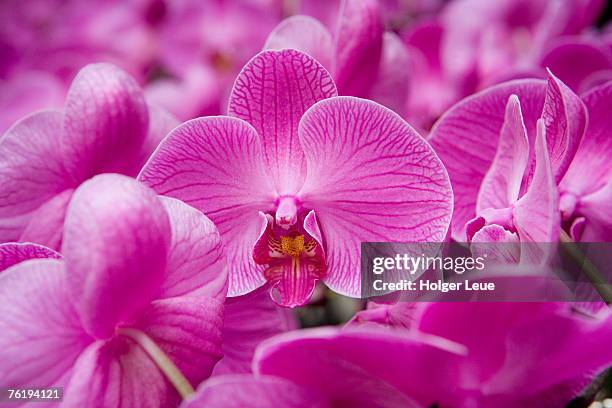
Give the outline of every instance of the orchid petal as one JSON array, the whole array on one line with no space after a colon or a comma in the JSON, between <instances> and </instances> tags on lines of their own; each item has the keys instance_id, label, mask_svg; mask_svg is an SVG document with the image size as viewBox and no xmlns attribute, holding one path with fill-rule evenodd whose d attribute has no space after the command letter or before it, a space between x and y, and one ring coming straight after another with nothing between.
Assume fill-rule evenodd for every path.
<instances>
[{"instance_id":1,"label":"orchid petal","mask_svg":"<svg viewBox=\"0 0 612 408\"><path fill-rule=\"evenodd\" d=\"M602 188L595 192L584 197L581 201L580 211L586 218L585 224L581 236L581 241L588 242L612 242L612 181L608 181Z\"/></svg>"},{"instance_id":2,"label":"orchid petal","mask_svg":"<svg viewBox=\"0 0 612 408\"><path fill-rule=\"evenodd\" d=\"M68 189L55 196L43 204L32 214L31 219L24 229L19 240L23 242L34 242L48 247L54 250L60 250L66 212L74 191L73 189Z\"/></svg>"},{"instance_id":3,"label":"orchid petal","mask_svg":"<svg viewBox=\"0 0 612 408\"><path fill-rule=\"evenodd\" d=\"M579 389L573 389L574 395L559 395L560 389L554 386L561 384L566 385L577 382L580 386L585 384L585 373L595 374L608 367L612 357L609 340L612 335L612 322L609 313L603 318L588 318L578 315L573 316L566 313L555 313L536 317L532 315L520 326L513 329L509 334L507 342L508 351L505 364L485 388L490 393L506 394L512 390L521 390L520 394L527 401L531 400L531 404L523 406L539 406L543 394L554 397L549 390L555 390L558 401L551 401L551 406L561 405L576 395ZM526 370L523 361L538 361ZM507 389L511 383L511 390ZM565 393L569 388L565 386Z\"/></svg>"},{"instance_id":4,"label":"orchid petal","mask_svg":"<svg viewBox=\"0 0 612 408\"><path fill-rule=\"evenodd\" d=\"M74 366L72 377L69 384L65 389L62 407L73 408L100 406L111 408L131 408L177 406L181 398L164 377L162 373L145 351L130 338L122 336L118 336L108 341L99 340L90 345L81 355Z\"/></svg>"},{"instance_id":5,"label":"orchid petal","mask_svg":"<svg viewBox=\"0 0 612 408\"><path fill-rule=\"evenodd\" d=\"M456 303L433 302L424 306L418 320L417 329L431 335L439 336L466 346L468 350L468 356L463 363L464 375L456 378L461 378L461 383L455 385L466 388L479 387L503 366L507 353L504 348L508 334L515 328L532 320L538 315L555 312L560 306L550 303L476 303L462 302ZM529 334L535 338L544 332L540 330ZM522 363L520 369L525 369Z\"/></svg>"},{"instance_id":6,"label":"orchid petal","mask_svg":"<svg viewBox=\"0 0 612 408\"><path fill-rule=\"evenodd\" d=\"M297 321L291 310L275 305L269 295L269 286L265 286L247 295L227 299L225 305L223 328L223 359L215 366L213 375L236 373L247 373L251 371L251 364L256 347L264 340L278 334L297 328Z\"/></svg>"},{"instance_id":7,"label":"orchid petal","mask_svg":"<svg viewBox=\"0 0 612 408\"><path fill-rule=\"evenodd\" d=\"M57 142L60 136L62 115L58 112L52 111L43 111L28 116L18 122L0 138L0 241L17 241L33 214L41 205L72 185L63 166L65 158L57 149Z\"/></svg>"},{"instance_id":8,"label":"orchid petal","mask_svg":"<svg viewBox=\"0 0 612 408\"><path fill-rule=\"evenodd\" d=\"M131 159L137 156L147 136L148 122L148 111L141 89L135 80L122 70L110 64L90 64L79 71L69 90L66 102L61 139L61 149L66 158L66 167L76 179L82 180L94 174L105 172L135 173L134 164Z\"/></svg>"},{"instance_id":9,"label":"orchid petal","mask_svg":"<svg viewBox=\"0 0 612 408\"><path fill-rule=\"evenodd\" d=\"M303 52L313 57L324 67L330 72L334 72L335 45L333 42L331 34L328 29L317 20L311 17L302 15L294 15L282 21L269 35L263 48L265 50L279 50L290 48Z\"/></svg>"},{"instance_id":10,"label":"orchid petal","mask_svg":"<svg viewBox=\"0 0 612 408\"><path fill-rule=\"evenodd\" d=\"M280 51L263 51L252 59L243 69L236 81L230 97L229 108L229 115L245 120L255 127L261 139L264 164L279 195L295 193L302 184L305 177L305 166L304 155L299 144L297 130L299 120L305 111L317 101L336 95L336 89L330 74L313 58L298 51L288 49Z\"/></svg>"},{"instance_id":11,"label":"orchid petal","mask_svg":"<svg viewBox=\"0 0 612 408\"><path fill-rule=\"evenodd\" d=\"M551 163L556 181L559 182L563 177L574 157L587 126L587 110L583 102L563 83L548 70L548 81L545 101L542 114L546 127L547 144Z\"/></svg>"},{"instance_id":12,"label":"orchid petal","mask_svg":"<svg viewBox=\"0 0 612 408\"><path fill-rule=\"evenodd\" d=\"M505 264L510 263L512 264L520 262L521 247L518 235L505 229L498 225L493 224L485 226L474 234L471 240L470 250L475 258L480 257L486 258L488 263L500 263Z\"/></svg>"},{"instance_id":13,"label":"orchid petal","mask_svg":"<svg viewBox=\"0 0 612 408\"><path fill-rule=\"evenodd\" d=\"M0 381L3 385L12 387L41 386L65 386L73 365L78 356L90 340L81 328L78 316L69 297L65 293L65 286L68 280L63 262L53 259L34 259L19 263L0 274L0 361Z\"/></svg>"},{"instance_id":14,"label":"orchid petal","mask_svg":"<svg viewBox=\"0 0 612 408\"><path fill-rule=\"evenodd\" d=\"M336 68L335 79L340 94L354 96L366 97L376 77L381 57L384 29L377 0L343 0L341 4L336 35Z\"/></svg>"},{"instance_id":15,"label":"orchid petal","mask_svg":"<svg viewBox=\"0 0 612 408\"><path fill-rule=\"evenodd\" d=\"M240 119L223 117L210 117L191 120L174 129L162 143L139 175L139 179L158 193L179 199L201 211L215 223L226 247L229 265L229 296L237 296L249 292L265 283L260 267L252 259L252 249L260 229L258 214L260 209L273 209L273 190L263 169L261 147L258 135L252 127Z\"/></svg>"},{"instance_id":16,"label":"orchid petal","mask_svg":"<svg viewBox=\"0 0 612 408\"><path fill-rule=\"evenodd\" d=\"M180 408L242 408L247 406L251 408L330 408L327 399L316 390L310 389L279 377L267 376L254 377L249 375L225 375L208 380L200 386L195 395L191 397L182 404Z\"/></svg>"},{"instance_id":17,"label":"orchid petal","mask_svg":"<svg viewBox=\"0 0 612 408\"><path fill-rule=\"evenodd\" d=\"M227 288L227 270L220 235L213 223L203 214L199 211L178 200L166 197L160 197L168 215L172 230L172 242L169 250L166 274L159 297L163 298L186 295L193 296L209 296L221 302L225 299Z\"/></svg>"},{"instance_id":18,"label":"orchid petal","mask_svg":"<svg viewBox=\"0 0 612 408\"><path fill-rule=\"evenodd\" d=\"M76 302L76 306L85 329L95 337L102 338L109 336L114 332L116 324L132 317L150 302L158 292L165 275L167 252L170 240L170 228L167 215L162 205L153 192L132 179L118 175L102 175L85 182L75 192L66 217L62 250L66 262L67 272L71 278L68 286Z\"/></svg>"},{"instance_id":19,"label":"orchid petal","mask_svg":"<svg viewBox=\"0 0 612 408\"><path fill-rule=\"evenodd\" d=\"M205 296L199 297L188 296L157 300L153 302L135 324L129 326L143 332L153 340L165 353L192 385L195 386L210 376L216 363L222 358L223 303Z\"/></svg>"},{"instance_id":20,"label":"orchid petal","mask_svg":"<svg viewBox=\"0 0 612 408\"><path fill-rule=\"evenodd\" d=\"M382 104L393 110L400 115L404 113L409 93L410 72L409 68L410 62L408 51L401 39L395 34L390 32L386 32L383 37L383 44L381 60L376 80L370 93L371 98L377 102Z\"/></svg>"},{"instance_id":21,"label":"orchid petal","mask_svg":"<svg viewBox=\"0 0 612 408\"><path fill-rule=\"evenodd\" d=\"M481 185L477 203L477 212L487 208L505 208L514 203L518 198L523 178L529 158L529 141L523 120L519 99L515 94L509 98L506 108L505 119L502 128L496 154L490 169L486 174Z\"/></svg>"},{"instance_id":22,"label":"orchid petal","mask_svg":"<svg viewBox=\"0 0 612 408\"><path fill-rule=\"evenodd\" d=\"M278 336L261 344L254 359L254 367L256 374L280 376L303 386L318 389L328 396L334 406L334 402L353 407L420 407L434 404L440 394L439 388L426 379L435 378L452 380L457 372L457 366L465 350L460 345L443 339L413 333L364 328L341 331L326 328L301 331ZM372 350L376 350L377 356L373 357Z\"/></svg>"},{"instance_id":23,"label":"orchid petal","mask_svg":"<svg viewBox=\"0 0 612 408\"><path fill-rule=\"evenodd\" d=\"M558 208L558 193L549 156L547 151L546 130L543 119L537 123L538 130L535 146L536 166L534 175L526 193L516 204L514 211L514 220L521 242L546 243L553 243L557 242L559 235L560 216ZM527 251L521 255L521 262L526 255L527 262L543 262L542 254L530 253L534 251ZM531 246L523 248L538 249Z\"/></svg>"},{"instance_id":24,"label":"orchid petal","mask_svg":"<svg viewBox=\"0 0 612 408\"><path fill-rule=\"evenodd\" d=\"M373 102L351 97L339 97L319 102L305 114L300 124L300 134L308 165L308 177L301 192L304 208L316 208L316 213L326 245L328 274L324 280L329 287L340 293L355 296L360 295L360 243L368 241L403 242L441 242L445 239L452 211L452 193L447 175L438 158L426 141L393 112Z\"/></svg>"},{"instance_id":25,"label":"orchid petal","mask_svg":"<svg viewBox=\"0 0 612 408\"><path fill-rule=\"evenodd\" d=\"M535 139L535 124L541 115L545 94L545 82L538 80L518 80L494 86L467 98L455 105L440 118L433 128L429 137L430 142L447 169L453 188L455 201L452 225L452 237L459 241L465 241L465 224L476 215L476 205L479 188L494 159L502 126L504 122L505 110L509 97L513 94L517 95L521 103L524 124L531 141Z\"/></svg>"},{"instance_id":26,"label":"orchid petal","mask_svg":"<svg viewBox=\"0 0 612 408\"><path fill-rule=\"evenodd\" d=\"M585 81L588 77L596 73L612 69L612 60L609 54L609 50L605 49L595 41L578 37L563 40L550 49L542 59L540 65L549 69L561 80L576 93L584 91Z\"/></svg>"},{"instance_id":27,"label":"orchid petal","mask_svg":"<svg viewBox=\"0 0 612 408\"><path fill-rule=\"evenodd\" d=\"M7 269L12 266L30 259L46 258L57 259L62 258L59 254L51 249L41 245L30 243L5 243L0 245L0 272Z\"/></svg>"},{"instance_id":28,"label":"orchid petal","mask_svg":"<svg viewBox=\"0 0 612 408\"><path fill-rule=\"evenodd\" d=\"M609 178L612 173L612 168L609 163L612 152L612 137L610 137L610 129L612 129L612 116L609 112L609 108L612 101L612 80L586 93L583 98L588 110L589 120L587 129L572 163L561 183L561 190L569 191L578 195L590 194L602 186ZM585 178L585 174L590 175Z\"/></svg>"}]
</instances>

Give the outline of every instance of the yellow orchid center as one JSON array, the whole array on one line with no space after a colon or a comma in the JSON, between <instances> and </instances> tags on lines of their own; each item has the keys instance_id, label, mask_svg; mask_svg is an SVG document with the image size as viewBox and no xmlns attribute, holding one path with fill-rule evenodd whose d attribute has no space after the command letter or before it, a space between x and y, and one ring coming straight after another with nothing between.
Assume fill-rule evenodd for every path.
<instances>
[{"instance_id":1,"label":"yellow orchid center","mask_svg":"<svg viewBox=\"0 0 612 408\"><path fill-rule=\"evenodd\" d=\"M303 235L298 235L293 237L288 236L284 236L280 237L281 247L281 251L285 254L294 257L298 256L304 251L305 247L305 241Z\"/></svg>"}]
</instances>

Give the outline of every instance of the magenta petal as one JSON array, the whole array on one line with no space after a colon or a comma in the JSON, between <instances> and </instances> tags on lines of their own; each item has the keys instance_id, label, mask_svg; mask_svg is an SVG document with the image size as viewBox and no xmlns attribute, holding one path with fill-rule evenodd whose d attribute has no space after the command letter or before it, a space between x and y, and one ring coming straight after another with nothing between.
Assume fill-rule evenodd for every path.
<instances>
[{"instance_id":1,"label":"magenta petal","mask_svg":"<svg viewBox=\"0 0 612 408\"><path fill-rule=\"evenodd\" d=\"M456 303L433 302L428 304L423 308L417 324L418 330L433 335L442 337L466 346L468 350L468 357L464 360L462 368L464 374L456 385L459 387L480 389L486 381L502 367L507 354L505 348L506 339L509 333L517 327L534 320L546 313L554 313L560 306L549 303ZM534 340L539 338L545 331L529 332ZM516 364L521 370L525 370L525 364ZM556 333L546 331L554 337ZM533 360L534 364L539 364L539 360ZM517 359L523 354L520 350Z\"/></svg>"},{"instance_id":2,"label":"magenta petal","mask_svg":"<svg viewBox=\"0 0 612 408\"><path fill-rule=\"evenodd\" d=\"M154 341L166 354L185 376L194 388L202 381L210 376L216 363L222 358L223 304L212 298L203 297L178 297L154 301L134 325L129 326L142 331Z\"/></svg>"},{"instance_id":3,"label":"magenta petal","mask_svg":"<svg viewBox=\"0 0 612 408\"><path fill-rule=\"evenodd\" d=\"M130 408L177 406L180 401L180 397L145 351L130 338L119 336L109 341L100 340L92 344L81 354L74 367L71 381L64 391L64 399L61 407L76 408L89 407Z\"/></svg>"},{"instance_id":4,"label":"magenta petal","mask_svg":"<svg viewBox=\"0 0 612 408\"><path fill-rule=\"evenodd\" d=\"M280 51L263 51L252 59L243 69L236 80L230 98L228 111L230 115L244 120L254 126L261 138L264 163L278 194L294 194L302 184L305 176L305 166L304 155L299 144L297 129L299 121L305 111L317 101L336 95L336 89L330 74L313 58L298 51L288 49Z\"/></svg>"},{"instance_id":5,"label":"magenta petal","mask_svg":"<svg viewBox=\"0 0 612 408\"><path fill-rule=\"evenodd\" d=\"M0 382L5 386L19 387L34 386L65 386L73 364L81 352L91 340L81 328L78 316L72 304L70 297L66 295L67 276L62 262L54 259L37 259L22 262L5 271L0 274L0 362Z\"/></svg>"},{"instance_id":6,"label":"magenta petal","mask_svg":"<svg viewBox=\"0 0 612 408\"><path fill-rule=\"evenodd\" d=\"M196 393L182 404L180 408L245 408L330 408L330 404L325 397L315 390L306 388L292 382L279 377L267 376L254 377L250 375L225 375L208 380L200 386Z\"/></svg>"},{"instance_id":7,"label":"magenta petal","mask_svg":"<svg viewBox=\"0 0 612 408\"><path fill-rule=\"evenodd\" d=\"M410 64L410 60L407 48L399 37L395 33L388 32L383 35L383 47L381 60L376 80L370 93L370 97L377 102L382 104L393 110L400 115L404 113L409 93L410 72L409 68Z\"/></svg>"},{"instance_id":8,"label":"magenta petal","mask_svg":"<svg viewBox=\"0 0 612 408\"><path fill-rule=\"evenodd\" d=\"M531 315L522 325L513 329L509 334L506 342L508 351L504 365L486 388L490 393L511 394L520 389L518 396L531 403L519 405L533 407L540 406L545 396L553 400L547 402L546 406L561 406L580 391L580 387L589 383L592 378L584 378L594 375L608 367L612 357L612 350L609 346L609 340L612 335L612 320L607 310L603 318L593 318L565 313L553 313L542 316ZM525 364L526 360L533 362L526 370ZM573 382L575 387L570 388ZM565 387L558 388L559 384Z\"/></svg>"},{"instance_id":9,"label":"magenta petal","mask_svg":"<svg viewBox=\"0 0 612 408\"><path fill-rule=\"evenodd\" d=\"M545 94L545 82L538 80L518 80L494 86L467 98L455 105L441 117L432 129L429 140L447 169L453 188L455 201L452 225L452 237L459 241L465 241L465 224L476 215L476 202L480 186L494 159L501 129L503 125L508 98L515 93L520 101L525 126L531 141L535 139L535 124L541 115Z\"/></svg>"},{"instance_id":10,"label":"magenta petal","mask_svg":"<svg viewBox=\"0 0 612 408\"><path fill-rule=\"evenodd\" d=\"M373 102L352 97L337 97L318 103L305 114L300 124L300 136L307 159L308 176L301 193L304 208L315 208L322 234L325 238L328 274L323 282L339 293L357 297L360 292L360 242L373 241L408 242L442 242L446 236L452 211L452 193L447 175L439 159L425 140L395 113Z\"/></svg>"},{"instance_id":11,"label":"magenta petal","mask_svg":"<svg viewBox=\"0 0 612 408\"><path fill-rule=\"evenodd\" d=\"M263 284L265 280L261 274L261 267L256 265L252 258L252 248L260 231L258 212L273 207L273 189L264 171L259 137L253 128L241 119L223 117L208 117L188 121L177 128L165 139L139 175L139 179L159 193L179 199L201 211L213 221L219 230L227 251L230 267L228 292L231 297L247 293Z\"/></svg>"},{"instance_id":12,"label":"magenta petal","mask_svg":"<svg viewBox=\"0 0 612 408\"><path fill-rule=\"evenodd\" d=\"M0 272L14 265L29 259L47 258L56 259L62 258L59 254L51 249L41 245L30 243L5 243L0 245Z\"/></svg>"},{"instance_id":13,"label":"magenta petal","mask_svg":"<svg viewBox=\"0 0 612 408\"><path fill-rule=\"evenodd\" d=\"M331 34L328 29L317 20L308 16L298 15L294 15L281 22L269 35L263 48L265 50L280 50L288 48L292 48L310 55L314 58L330 72L334 72L335 54L335 46Z\"/></svg>"},{"instance_id":14,"label":"magenta petal","mask_svg":"<svg viewBox=\"0 0 612 408\"><path fill-rule=\"evenodd\" d=\"M73 189L68 189L57 195L42 205L32 214L30 222L26 225L21 235L19 240L23 242L34 242L48 247L55 250L60 250L66 212L74 191Z\"/></svg>"},{"instance_id":15,"label":"magenta petal","mask_svg":"<svg viewBox=\"0 0 612 408\"><path fill-rule=\"evenodd\" d=\"M81 185L75 192L66 217L62 249L70 279L69 285L84 327L92 335L103 338L112 335L116 324L132 317L150 302L158 292L165 275L167 253L170 241L170 227L164 207L153 192L133 179L118 175L100 175Z\"/></svg>"},{"instance_id":16,"label":"magenta petal","mask_svg":"<svg viewBox=\"0 0 612 408\"><path fill-rule=\"evenodd\" d=\"M159 297L163 298L186 295L193 296L207 296L223 302L227 289L227 273L226 262L219 233L213 223L198 210L178 200L166 197L160 197L168 215L172 231L172 240L168 255L166 274Z\"/></svg>"},{"instance_id":17,"label":"magenta petal","mask_svg":"<svg viewBox=\"0 0 612 408\"><path fill-rule=\"evenodd\" d=\"M580 93L584 91L590 77L598 73L612 69L612 60L610 56L610 52L596 41L587 39L580 37L574 37L562 40L549 50L542 59L540 65L549 69L561 80L575 92Z\"/></svg>"},{"instance_id":18,"label":"magenta petal","mask_svg":"<svg viewBox=\"0 0 612 408\"><path fill-rule=\"evenodd\" d=\"M481 186L477 202L477 212L487 208L507 208L518 199L523 178L529 158L529 141L523 120L519 99L515 94L509 98L506 108L505 119L502 127L496 155L490 168L486 174Z\"/></svg>"},{"instance_id":19,"label":"magenta petal","mask_svg":"<svg viewBox=\"0 0 612 408\"><path fill-rule=\"evenodd\" d=\"M67 97L60 146L66 158L66 167L77 178L82 179L97 173L108 172L128 172L133 170L132 159L137 158L142 145L147 136L148 122L148 111L142 92L136 81L125 72L111 64L102 63L89 65L79 71L71 86Z\"/></svg>"},{"instance_id":20,"label":"magenta petal","mask_svg":"<svg viewBox=\"0 0 612 408\"><path fill-rule=\"evenodd\" d=\"M488 263L500 263L504 264L509 263L513 264L520 262L521 248L519 238L517 234L506 230L501 226L493 224L485 226L473 235L470 246L470 250L474 257L486 257Z\"/></svg>"},{"instance_id":21,"label":"magenta petal","mask_svg":"<svg viewBox=\"0 0 612 408\"><path fill-rule=\"evenodd\" d=\"M377 0L343 0L340 7L338 25L336 35L336 67L335 78L340 95L343 95L366 97L371 89L377 74L381 57L384 29Z\"/></svg>"},{"instance_id":22,"label":"magenta petal","mask_svg":"<svg viewBox=\"0 0 612 408\"><path fill-rule=\"evenodd\" d=\"M458 365L465 350L459 345L441 338L426 336L414 333L361 328L341 331L334 329L321 329L305 330L278 336L262 344L258 350L254 362L256 374L280 376L301 385L319 390L340 406L355 407L427 407L439 401L440 393L438 381L456 381ZM431 378L438 378L437 382L432 382Z\"/></svg>"},{"instance_id":23,"label":"magenta petal","mask_svg":"<svg viewBox=\"0 0 612 408\"><path fill-rule=\"evenodd\" d=\"M251 365L256 347L264 340L278 334L297 328L297 321L291 310L274 305L269 293L269 286L265 286L247 295L227 299L225 305L223 327L223 359L214 367L214 375L236 373L247 373L251 371Z\"/></svg>"},{"instance_id":24,"label":"magenta petal","mask_svg":"<svg viewBox=\"0 0 612 408\"><path fill-rule=\"evenodd\" d=\"M548 70L548 81L545 101L542 114L546 127L546 136L550 159L556 181L559 182L569 167L575 155L587 125L587 110L583 102L563 83Z\"/></svg>"},{"instance_id":25,"label":"magenta petal","mask_svg":"<svg viewBox=\"0 0 612 408\"><path fill-rule=\"evenodd\" d=\"M0 241L16 241L20 236L27 223L31 220L32 214L44 203L72 185L64 167L65 158L58 150L57 145L61 128L62 114L54 111L43 111L28 116L18 122L0 138Z\"/></svg>"},{"instance_id":26,"label":"magenta petal","mask_svg":"<svg viewBox=\"0 0 612 408\"><path fill-rule=\"evenodd\" d=\"M516 204L514 211L514 222L522 242L553 243L558 241L560 225L560 218L558 202L558 193L549 156L547 150L547 139L544 121L540 120L537 125L538 129L535 145L535 152L536 164L534 176L525 194ZM528 256L528 261L541 262L542 258L541 254L521 254Z\"/></svg>"},{"instance_id":27,"label":"magenta petal","mask_svg":"<svg viewBox=\"0 0 612 408\"><path fill-rule=\"evenodd\" d=\"M612 117L609 110L612 103L612 80L605 84L595 88L582 97L588 109L589 118L587 129L569 169L561 183L561 189L579 195L590 194L602 186L609 179L612 172L610 161L612 154Z\"/></svg>"},{"instance_id":28,"label":"magenta petal","mask_svg":"<svg viewBox=\"0 0 612 408\"><path fill-rule=\"evenodd\" d=\"M600 189L594 193L584 197L581 202L581 212L587 218L580 239L585 242L612 242L612 181L609 181Z\"/></svg>"}]
</instances>

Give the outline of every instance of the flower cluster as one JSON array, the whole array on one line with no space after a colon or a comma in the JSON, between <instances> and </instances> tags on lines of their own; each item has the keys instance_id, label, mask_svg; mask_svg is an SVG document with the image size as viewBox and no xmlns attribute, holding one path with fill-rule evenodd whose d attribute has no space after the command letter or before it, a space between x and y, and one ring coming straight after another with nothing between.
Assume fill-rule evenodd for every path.
<instances>
[{"instance_id":1,"label":"flower cluster","mask_svg":"<svg viewBox=\"0 0 612 408\"><path fill-rule=\"evenodd\" d=\"M494 264L495 274L513 278L535 267L558 268L552 250L560 243L612 243L612 52L610 30L593 26L605 7L600 0L450 0L391 1L387 0L207 0L69 1L8 0L0 3L0 342L0 390L62 386L64 399L47 403L63 407L259 407L436 407L463 408L564 407L572 401L587 404L605 394L601 373L612 365L611 284L596 273L610 265L600 258L585 261L601 298L589 303L536 302L532 303L407 302L398 294L363 302L362 247L363 242L442 244L452 241ZM324 321L342 326L307 328L312 306L327 301L349 305L348 316Z\"/></svg>"}]
</instances>

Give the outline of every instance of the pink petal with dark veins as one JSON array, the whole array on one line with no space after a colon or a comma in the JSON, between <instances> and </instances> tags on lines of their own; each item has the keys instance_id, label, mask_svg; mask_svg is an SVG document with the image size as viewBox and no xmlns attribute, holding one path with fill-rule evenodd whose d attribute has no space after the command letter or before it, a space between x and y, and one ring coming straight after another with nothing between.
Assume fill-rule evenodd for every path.
<instances>
[{"instance_id":1,"label":"pink petal with dark veins","mask_svg":"<svg viewBox=\"0 0 612 408\"><path fill-rule=\"evenodd\" d=\"M443 242L446 236L452 211L452 193L447 173L431 146L394 112L373 102L352 97L338 97L319 102L305 114L300 124L300 136L307 160L308 176L300 195L304 207L315 209L326 251L327 273L324 282L335 291L352 296L360 296L360 243L368 241L411 242Z\"/></svg>"},{"instance_id":2,"label":"pink petal with dark veins","mask_svg":"<svg viewBox=\"0 0 612 408\"><path fill-rule=\"evenodd\" d=\"M273 188L264 170L260 140L254 128L240 119L224 117L208 117L191 120L176 128L161 144L139 175L139 180L154 189L157 193L179 199L203 212L218 228L226 248L229 264L229 296L238 296L249 292L265 283L260 267L252 260L252 249L260 229L258 214L259 210L271 210L274 202Z\"/></svg>"},{"instance_id":3,"label":"pink petal with dark veins","mask_svg":"<svg viewBox=\"0 0 612 408\"><path fill-rule=\"evenodd\" d=\"M62 257L56 252L46 247L37 244L29 243L4 243L0 245L0 272L9 268L10 267L26 260L32 259L45 258L58 259Z\"/></svg>"},{"instance_id":4,"label":"pink petal with dark veins","mask_svg":"<svg viewBox=\"0 0 612 408\"><path fill-rule=\"evenodd\" d=\"M261 139L263 158L266 169L270 176L277 193L281 195L295 193L303 183L305 176L305 165L304 154L299 143L297 129L300 119L305 111L318 101L336 95L336 89L330 74L313 58L299 51L287 49L279 51L263 51L246 64L236 80L230 99L228 111L230 115L245 120L255 128Z\"/></svg>"}]
</instances>

